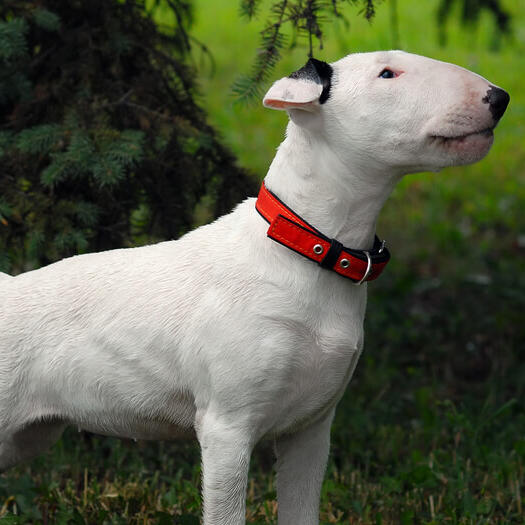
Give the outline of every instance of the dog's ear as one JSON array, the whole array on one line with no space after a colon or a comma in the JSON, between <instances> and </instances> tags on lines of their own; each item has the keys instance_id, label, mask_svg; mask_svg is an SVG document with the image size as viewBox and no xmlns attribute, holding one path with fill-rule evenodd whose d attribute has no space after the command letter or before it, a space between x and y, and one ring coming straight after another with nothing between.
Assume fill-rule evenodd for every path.
<instances>
[{"instance_id":1,"label":"dog's ear","mask_svg":"<svg viewBox=\"0 0 525 525\"><path fill-rule=\"evenodd\" d=\"M310 111L314 110L318 105L326 102L330 94L331 80L333 71L331 66L325 62L310 58L304 66L290 75L275 82L266 94L263 100L263 105L269 108L281 110L285 110L300 109Z\"/></svg>"}]
</instances>

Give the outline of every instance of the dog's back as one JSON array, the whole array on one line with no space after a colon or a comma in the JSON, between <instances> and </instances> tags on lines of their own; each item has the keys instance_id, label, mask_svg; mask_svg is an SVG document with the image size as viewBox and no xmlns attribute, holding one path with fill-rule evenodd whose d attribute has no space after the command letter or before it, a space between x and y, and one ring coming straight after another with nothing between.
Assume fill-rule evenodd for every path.
<instances>
[{"instance_id":1,"label":"dog's back","mask_svg":"<svg viewBox=\"0 0 525 525\"><path fill-rule=\"evenodd\" d=\"M155 410L166 405L166 400L157 398L168 390L176 398L174 386L178 381L172 359L176 337L164 345L158 344L165 333L176 334L180 316L176 313L184 308L184 286L175 270L181 265L176 241L152 246L77 256L16 277L2 276L0 283L2 302L0 309L0 418L4 428L24 424L18 418L19 413L32 420L53 417L80 422L97 421L99 428L91 428L104 433L129 435L114 418L117 406L127 412L133 405L135 414L146 411L151 418ZM67 413L75 407L76 419ZM140 406L147 397L150 406Z\"/></svg>"}]
</instances>

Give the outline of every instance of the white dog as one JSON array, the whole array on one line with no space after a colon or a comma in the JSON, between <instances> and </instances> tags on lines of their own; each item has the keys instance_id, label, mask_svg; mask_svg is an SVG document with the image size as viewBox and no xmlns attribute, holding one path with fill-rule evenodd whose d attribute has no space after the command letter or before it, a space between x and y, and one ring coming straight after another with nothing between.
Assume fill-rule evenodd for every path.
<instances>
[{"instance_id":1,"label":"white dog","mask_svg":"<svg viewBox=\"0 0 525 525\"><path fill-rule=\"evenodd\" d=\"M317 525L320 491L328 454L330 426L336 405L352 375L362 348L367 285L353 285L377 276L388 258L387 250L374 239L377 215L396 182L404 174L475 162L487 153L493 141L492 131L508 105L509 95L483 78L457 66L399 51L352 54L330 65L311 59L304 68L274 83L264 99L265 106L288 111L290 118L286 136L269 170L256 212L255 199L244 200L233 212L176 240L144 247L77 256L18 276L0 278L0 471L33 456L50 446L70 424L96 433L142 439L170 439L195 432L202 448L204 524L241 524L245 522L245 497L251 449L263 437L275 440L280 525Z\"/></svg>"}]
</instances>

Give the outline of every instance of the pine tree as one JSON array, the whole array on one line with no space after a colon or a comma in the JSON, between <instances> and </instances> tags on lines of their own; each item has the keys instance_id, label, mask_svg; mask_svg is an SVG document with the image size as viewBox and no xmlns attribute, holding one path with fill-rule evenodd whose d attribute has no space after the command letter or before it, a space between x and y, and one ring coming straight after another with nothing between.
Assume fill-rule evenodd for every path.
<instances>
[{"instance_id":1,"label":"pine tree","mask_svg":"<svg viewBox=\"0 0 525 525\"><path fill-rule=\"evenodd\" d=\"M195 100L195 73L186 60L190 47L187 31L191 20L191 5L181 0L164 2L164 7L172 11L177 24L169 33L162 32L152 20L145 0L43 0L37 3L6 0L0 5L0 271L17 272L37 267L70 255L177 237L193 226L195 206L204 199L211 205L213 217L229 211L235 202L256 191L254 179L236 165L234 157L221 144Z\"/></svg>"}]
</instances>

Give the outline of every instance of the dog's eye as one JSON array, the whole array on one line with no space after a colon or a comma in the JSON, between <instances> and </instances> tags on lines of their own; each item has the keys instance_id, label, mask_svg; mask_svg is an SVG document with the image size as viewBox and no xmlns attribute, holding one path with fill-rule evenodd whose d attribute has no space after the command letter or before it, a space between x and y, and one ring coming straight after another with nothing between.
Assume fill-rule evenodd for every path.
<instances>
[{"instance_id":1,"label":"dog's eye","mask_svg":"<svg viewBox=\"0 0 525 525\"><path fill-rule=\"evenodd\" d=\"M382 70L382 71L379 75L380 78L390 79L395 77L396 76L394 72L389 69L386 68Z\"/></svg>"}]
</instances>

